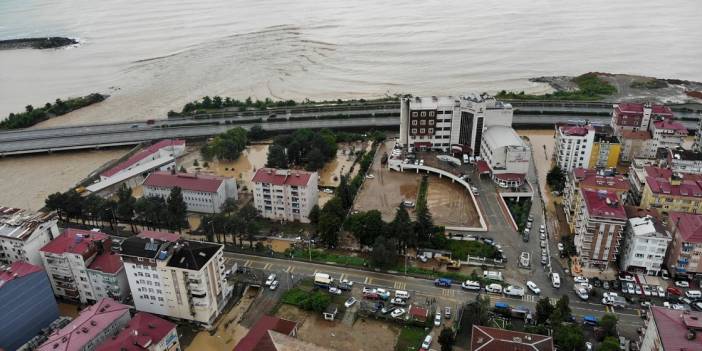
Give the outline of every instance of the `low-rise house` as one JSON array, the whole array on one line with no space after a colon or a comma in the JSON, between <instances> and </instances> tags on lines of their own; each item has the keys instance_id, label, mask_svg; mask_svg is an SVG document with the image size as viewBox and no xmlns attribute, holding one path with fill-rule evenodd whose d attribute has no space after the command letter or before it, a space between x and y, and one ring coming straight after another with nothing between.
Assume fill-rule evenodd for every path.
<instances>
[{"instance_id":1,"label":"low-rise house","mask_svg":"<svg viewBox=\"0 0 702 351\"><path fill-rule=\"evenodd\" d=\"M49 280L42 267L22 261L18 261L10 265L0 265L0 315L0 349L7 350L15 350L33 338L60 316L53 294Z\"/></svg>"},{"instance_id":2,"label":"low-rise house","mask_svg":"<svg viewBox=\"0 0 702 351\"><path fill-rule=\"evenodd\" d=\"M138 312L119 333L101 344L96 349L100 351L110 351L114 350L125 351L180 351L180 347L178 334L175 323L170 322L145 312Z\"/></svg>"},{"instance_id":3,"label":"low-rise house","mask_svg":"<svg viewBox=\"0 0 702 351\"><path fill-rule=\"evenodd\" d=\"M428 319L429 315L429 311L427 308L413 304L414 305L410 305L408 312L409 316L413 319L421 322L425 322Z\"/></svg>"},{"instance_id":4,"label":"low-rise house","mask_svg":"<svg viewBox=\"0 0 702 351\"><path fill-rule=\"evenodd\" d=\"M332 303L333 304L329 304L323 313L322 313L325 320L334 321L339 311L338 312L338 307L337 305Z\"/></svg>"},{"instance_id":5,"label":"low-rise house","mask_svg":"<svg viewBox=\"0 0 702 351\"><path fill-rule=\"evenodd\" d=\"M118 331L126 326L130 319L130 314L129 310L130 306L121 304L109 298L105 298L82 310L79 315L70 323L59 330L55 331L49 336L47 341L37 348L37 351L90 351L95 350L101 344L117 333Z\"/></svg>"},{"instance_id":6,"label":"low-rise house","mask_svg":"<svg viewBox=\"0 0 702 351\"><path fill-rule=\"evenodd\" d=\"M702 349L702 337L695 335L702 332L702 312L681 311L657 306L651 306L651 317L647 319L645 330L639 349L650 351L687 350L698 350Z\"/></svg>"},{"instance_id":7,"label":"low-rise house","mask_svg":"<svg viewBox=\"0 0 702 351\"><path fill-rule=\"evenodd\" d=\"M248 351L269 350L273 351L282 349L277 348L274 338L276 334L286 336L292 338L296 337L297 333L297 323L295 322L273 316L263 315L249 331L239 342L235 347L233 351Z\"/></svg>"},{"instance_id":8,"label":"low-rise house","mask_svg":"<svg viewBox=\"0 0 702 351\"><path fill-rule=\"evenodd\" d=\"M287 170L268 168L260 168L252 178L254 201L254 205L262 217L275 220L298 221L305 223L309 222L309 213L318 202L318 174L314 172L309 172L297 170Z\"/></svg>"},{"instance_id":9,"label":"low-rise house","mask_svg":"<svg viewBox=\"0 0 702 351\"><path fill-rule=\"evenodd\" d=\"M178 187L182 190L182 196L188 211L204 213L220 213L222 206L227 199L237 199L238 195L236 183L232 178L221 177L210 175L194 173L182 173L162 172L152 172L143 182L143 186L144 196L154 196L168 199L173 188Z\"/></svg>"},{"instance_id":10,"label":"low-rise house","mask_svg":"<svg viewBox=\"0 0 702 351\"><path fill-rule=\"evenodd\" d=\"M470 351L495 351L522 350L545 351L554 351L553 337L537 334L525 333L502 329L475 325L473 325L471 333Z\"/></svg>"},{"instance_id":11,"label":"low-rise house","mask_svg":"<svg viewBox=\"0 0 702 351\"><path fill-rule=\"evenodd\" d=\"M649 141L647 147L645 157L655 157L656 153L659 148L675 148L681 146L688 134L687 128L682 123L672 120L672 118L666 118L664 119L656 120L651 123L649 127L652 137Z\"/></svg>"},{"instance_id":12,"label":"low-rise house","mask_svg":"<svg viewBox=\"0 0 702 351\"><path fill-rule=\"evenodd\" d=\"M55 213L32 212L19 209L0 206L0 264L10 264L16 261L26 261L34 265L43 265L40 253L40 249L60 234L57 224L57 219Z\"/></svg>"},{"instance_id":13,"label":"low-rise house","mask_svg":"<svg viewBox=\"0 0 702 351\"><path fill-rule=\"evenodd\" d=\"M575 220L574 242L582 265L586 267L606 267L616 259L620 243L620 238L627 221L626 212L617 194L609 190L592 190L580 188L581 196L583 200L580 209L576 209Z\"/></svg>"},{"instance_id":14,"label":"low-rise house","mask_svg":"<svg viewBox=\"0 0 702 351\"><path fill-rule=\"evenodd\" d=\"M702 274L702 264L700 264L700 258L702 255L702 214L671 212L668 218L668 230L672 236L672 243L670 244L666 260L666 264L669 269L671 274L685 276Z\"/></svg>"},{"instance_id":15,"label":"low-rise house","mask_svg":"<svg viewBox=\"0 0 702 351\"><path fill-rule=\"evenodd\" d=\"M662 224L663 223L651 216L629 218L625 231L623 248L621 251L621 269L625 271L632 272L642 273L655 276L658 275L663 266L667 248L672 239L671 235Z\"/></svg>"}]
</instances>

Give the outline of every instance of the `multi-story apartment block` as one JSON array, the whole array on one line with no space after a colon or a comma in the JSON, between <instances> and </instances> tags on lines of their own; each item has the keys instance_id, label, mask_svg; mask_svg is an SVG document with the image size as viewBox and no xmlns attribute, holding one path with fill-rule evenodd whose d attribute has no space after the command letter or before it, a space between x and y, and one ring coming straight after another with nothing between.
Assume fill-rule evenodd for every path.
<instances>
[{"instance_id":1,"label":"multi-story apartment block","mask_svg":"<svg viewBox=\"0 0 702 351\"><path fill-rule=\"evenodd\" d=\"M680 275L697 275L702 273L702 266L700 263L700 257L702 257L702 214L697 214L677 212L670 212L668 220L668 229L673 238L666 259L666 264L669 269L671 274Z\"/></svg>"},{"instance_id":2,"label":"multi-story apartment block","mask_svg":"<svg viewBox=\"0 0 702 351\"><path fill-rule=\"evenodd\" d=\"M227 199L232 199L236 200L238 196L236 183L233 178L228 178L202 174L180 173L163 172L160 171L149 174L143 183L144 196L157 196L166 199L170 196L171 190L176 187L181 188L183 199L187 206L188 211L206 213L217 213L221 212L221 207Z\"/></svg>"},{"instance_id":3,"label":"multi-story apartment block","mask_svg":"<svg viewBox=\"0 0 702 351\"><path fill-rule=\"evenodd\" d=\"M9 264L16 261L26 261L35 265L42 265L42 260L39 252L41 248L59 234L56 217L54 213L46 213L38 212L34 213L14 208L0 207L0 264Z\"/></svg>"},{"instance_id":4,"label":"multi-story apartment block","mask_svg":"<svg viewBox=\"0 0 702 351\"><path fill-rule=\"evenodd\" d=\"M696 334L702 331L702 312L688 311L683 311L662 307L652 306L650 311L649 318L646 319L646 324L638 350L654 351L685 350L698 350L701 346L700 339L696 337Z\"/></svg>"},{"instance_id":5,"label":"multi-story apartment block","mask_svg":"<svg viewBox=\"0 0 702 351\"><path fill-rule=\"evenodd\" d=\"M121 264L120 257L111 252L111 240L108 235L100 232L71 229L66 229L64 233L46 245L41 250L41 256L49 277L55 295L63 298L80 301L82 303L94 302L106 297L112 298L124 301L129 293L128 284L125 271Z\"/></svg>"},{"instance_id":6,"label":"multi-story apartment block","mask_svg":"<svg viewBox=\"0 0 702 351\"><path fill-rule=\"evenodd\" d=\"M673 172L690 173L695 173L702 174L702 152L698 152L684 149L682 147L678 146L679 147L666 149L665 158L662 159L661 166L671 169Z\"/></svg>"},{"instance_id":7,"label":"multi-story apartment block","mask_svg":"<svg viewBox=\"0 0 702 351\"><path fill-rule=\"evenodd\" d=\"M563 193L563 202L565 215L570 227L571 232L575 232L575 220L576 214L583 206L582 202L581 189L594 190L606 190L615 193L622 202L626 202L630 185L628 181L624 176L614 174L610 171L602 170L579 168L575 168L568 177L568 181Z\"/></svg>"},{"instance_id":8,"label":"multi-story apartment block","mask_svg":"<svg viewBox=\"0 0 702 351\"><path fill-rule=\"evenodd\" d=\"M655 208L664 214L674 211L696 213L702 213L702 174L680 173L675 173L669 169L650 166L643 167L646 175L641 197L640 206L645 209Z\"/></svg>"},{"instance_id":9,"label":"multi-story apartment block","mask_svg":"<svg viewBox=\"0 0 702 351\"><path fill-rule=\"evenodd\" d=\"M654 120L649 127L649 131L651 132L652 138L648 141L644 157L655 158L658 148L669 148L674 149L682 145L686 136L689 134L686 128L682 123L674 121L671 119Z\"/></svg>"},{"instance_id":10,"label":"multi-story apartment block","mask_svg":"<svg viewBox=\"0 0 702 351\"><path fill-rule=\"evenodd\" d=\"M59 317L59 311L47 275L41 267L22 261L18 261L9 266L0 264L0 309L2 316L0 320L0 350L16 350L37 335Z\"/></svg>"},{"instance_id":11,"label":"multi-story apartment block","mask_svg":"<svg viewBox=\"0 0 702 351\"><path fill-rule=\"evenodd\" d=\"M582 265L586 267L607 267L610 262L614 262L619 249L621 235L627 222L627 215L616 193L606 190L590 190L581 188L580 190L583 201L580 210L575 212L575 221L574 242Z\"/></svg>"},{"instance_id":12,"label":"multi-story apartment block","mask_svg":"<svg viewBox=\"0 0 702 351\"><path fill-rule=\"evenodd\" d=\"M621 257L621 269L627 271L647 274L653 276L658 275L663 265L667 248L672 239L671 235L662 224L662 223L652 216L629 218L624 236L624 242Z\"/></svg>"},{"instance_id":13,"label":"multi-story apartment block","mask_svg":"<svg viewBox=\"0 0 702 351\"><path fill-rule=\"evenodd\" d=\"M622 145L619 138L613 134L611 127L604 127L594 128L596 130L589 162L588 168L613 168L617 167L621 153Z\"/></svg>"},{"instance_id":14,"label":"multi-story apartment block","mask_svg":"<svg viewBox=\"0 0 702 351\"><path fill-rule=\"evenodd\" d=\"M491 177L497 185L504 188L521 186L525 181L529 168L531 157L531 153L530 148L526 142L520 138L517 134L511 127L497 126L492 126L487 128L483 134L480 154L481 154L484 160L480 160L477 165L479 172L483 172L483 168L487 167Z\"/></svg>"},{"instance_id":15,"label":"multi-story apartment block","mask_svg":"<svg viewBox=\"0 0 702 351\"><path fill-rule=\"evenodd\" d=\"M648 130L638 131L624 130L621 134L621 139L622 149L620 155L620 163L625 164L631 163L635 159L644 157L648 153L647 148L652 137L650 132Z\"/></svg>"},{"instance_id":16,"label":"multi-story apartment block","mask_svg":"<svg viewBox=\"0 0 702 351\"><path fill-rule=\"evenodd\" d=\"M136 310L195 322L209 328L221 312L232 294L232 289L226 282L223 254L223 245L180 239L176 233L145 232L122 241L121 255L127 274Z\"/></svg>"},{"instance_id":17,"label":"multi-story apartment block","mask_svg":"<svg viewBox=\"0 0 702 351\"><path fill-rule=\"evenodd\" d=\"M556 164L566 173L570 172L575 168L589 166L595 137L595 129L590 125L556 125L556 143L555 154Z\"/></svg>"},{"instance_id":18,"label":"multi-story apartment block","mask_svg":"<svg viewBox=\"0 0 702 351\"><path fill-rule=\"evenodd\" d=\"M64 327L53 332L43 344L36 349L38 351L92 351L105 341L109 339L121 329L126 326L130 319L129 306L121 304L109 298L103 298L96 303L80 311L80 315Z\"/></svg>"},{"instance_id":19,"label":"multi-story apartment block","mask_svg":"<svg viewBox=\"0 0 702 351\"><path fill-rule=\"evenodd\" d=\"M500 126L511 127L513 114L513 110L510 104L503 103L486 94L477 95L472 94L458 97L449 96L437 97L409 97L401 99L400 145L407 147L413 147L417 149L430 149L447 151L456 146L460 146L464 154L479 155L483 132L489 126Z\"/></svg>"},{"instance_id":20,"label":"multi-story apartment block","mask_svg":"<svg viewBox=\"0 0 702 351\"><path fill-rule=\"evenodd\" d=\"M695 133L694 144L693 142L692 150L695 152L702 152L702 119L700 119L698 123L698 127Z\"/></svg>"},{"instance_id":21,"label":"multi-story apartment block","mask_svg":"<svg viewBox=\"0 0 702 351\"><path fill-rule=\"evenodd\" d=\"M667 106L646 104L630 103L620 103L614 105L612 116L611 125L616 136L622 136L622 131L645 131L649 130L650 121L672 118L673 114L672 110Z\"/></svg>"},{"instance_id":22,"label":"multi-story apartment block","mask_svg":"<svg viewBox=\"0 0 702 351\"><path fill-rule=\"evenodd\" d=\"M111 351L115 350L126 351L140 351L144 350L153 351L181 351L176 324L165 320L148 313L142 312L137 312L129 322L126 328L122 329L117 335L106 341L97 347L97 351Z\"/></svg>"},{"instance_id":23,"label":"multi-story apartment block","mask_svg":"<svg viewBox=\"0 0 702 351\"><path fill-rule=\"evenodd\" d=\"M263 217L277 220L309 222L309 213L318 201L318 174L314 172L308 172L296 170L286 170L267 168L260 168L252 178L254 199L254 205Z\"/></svg>"}]
</instances>

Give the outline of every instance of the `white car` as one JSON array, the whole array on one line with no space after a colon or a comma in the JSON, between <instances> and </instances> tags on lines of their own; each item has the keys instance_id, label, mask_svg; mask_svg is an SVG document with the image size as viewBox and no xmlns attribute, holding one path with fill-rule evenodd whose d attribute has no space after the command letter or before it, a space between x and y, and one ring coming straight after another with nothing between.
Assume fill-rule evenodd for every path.
<instances>
[{"instance_id":1,"label":"white car","mask_svg":"<svg viewBox=\"0 0 702 351\"><path fill-rule=\"evenodd\" d=\"M336 295L340 295L342 294L342 290L338 288L334 287L330 287L329 289L329 293Z\"/></svg>"},{"instance_id":2,"label":"white car","mask_svg":"<svg viewBox=\"0 0 702 351\"><path fill-rule=\"evenodd\" d=\"M516 297L523 297L524 295L524 290L522 287L510 285L506 288L503 291L505 295Z\"/></svg>"},{"instance_id":3,"label":"white car","mask_svg":"<svg viewBox=\"0 0 702 351\"><path fill-rule=\"evenodd\" d=\"M353 288L353 281L351 281L347 279L343 279L342 281L341 279L341 284L345 284L347 286L351 288L352 286Z\"/></svg>"},{"instance_id":4,"label":"white car","mask_svg":"<svg viewBox=\"0 0 702 351\"><path fill-rule=\"evenodd\" d=\"M275 273L273 273L269 275L265 283L265 286L269 286L275 281L277 277Z\"/></svg>"},{"instance_id":5,"label":"white car","mask_svg":"<svg viewBox=\"0 0 702 351\"><path fill-rule=\"evenodd\" d=\"M666 293L664 289L660 286L657 287L657 292L659 297L665 297L666 295Z\"/></svg>"},{"instance_id":6,"label":"white car","mask_svg":"<svg viewBox=\"0 0 702 351\"><path fill-rule=\"evenodd\" d=\"M545 231L545 225L543 224L541 225L540 226L540 230L539 228L540 233L544 233Z\"/></svg>"},{"instance_id":7,"label":"white car","mask_svg":"<svg viewBox=\"0 0 702 351\"><path fill-rule=\"evenodd\" d=\"M537 295L540 294L540 289L535 283L531 281L527 281L526 285L533 293Z\"/></svg>"},{"instance_id":8,"label":"white car","mask_svg":"<svg viewBox=\"0 0 702 351\"><path fill-rule=\"evenodd\" d=\"M689 282L685 281L675 281L674 285L678 287L685 288L689 288Z\"/></svg>"},{"instance_id":9,"label":"white car","mask_svg":"<svg viewBox=\"0 0 702 351\"><path fill-rule=\"evenodd\" d=\"M461 283L461 288L465 290L472 290L479 291L481 288L480 282L468 280L466 281Z\"/></svg>"},{"instance_id":10,"label":"white car","mask_svg":"<svg viewBox=\"0 0 702 351\"><path fill-rule=\"evenodd\" d=\"M398 306L404 306L407 304L406 301L400 298L392 298L390 301L391 304Z\"/></svg>"},{"instance_id":11,"label":"white car","mask_svg":"<svg viewBox=\"0 0 702 351\"><path fill-rule=\"evenodd\" d=\"M641 295L642 294L642 290L640 286L639 285L635 285L635 292L637 295Z\"/></svg>"},{"instance_id":12,"label":"white car","mask_svg":"<svg viewBox=\"0 0 702 351\"><path fill-rule=\"evenodd\" d=\"M647 286L643 286L643 292L645 296L651 296L652 294L651 288L650 287L646 285Z\"/></svg>"},{"instance_id":13,"label":"white car","mask_svg":"<svg viewBox=\"0 0 702 351\"><path fill-rule=\"evenodd\" d=\"M427 350L431 347L432 341L432 337L431 335L427 335L424 340L421 346L422 349L427 349Z\"/></svg>"},{"instance_id":14,"label":"white car","mask_svg":"<svg viewBox=\"0 0 702 351\"><path fill-rule=\"evenodd\" d=\"M270 290L274 290L278 287L279 283L277 280L276 280L271 283L269 288Z\"/></svg>"},{"instance_id":15,"label":"white car","mask_svg":"<svg viewBox=\"0 0 702 351\"><path fill-rule=\"evenodd\" d=\"M329 194L333 194L334 192L334 190L327 188L326 188L322 191L325 193Z\"/></svg>"},{"instance_id":16,"label":"white car","mask_svg":"<svg viewBox=\"0 0 702 351\"><path fill-rule=\"evenodd\" d=\"M702 292L699 290L689 290L685 292L685 296L692 299L697 299L702 298Z\"/></svg>"},{"instance_id":17,"label":"white car","mask_svg":"<svg viewBox=\"0 0 702 351\"><path fill-rule=\"evenodd\" d=\"M405 314L406 310L402 308L398 308L391 312L391 317L396 318L397 318Z\"/></svg>"},{"instance_id":18,"label":"white car","mask_svg":"<svg viewBox=\"0 0 702 351\"><path fill-rule=\"evenodd\" d=\"M671 306L670 302L666 301L665 302L664 300L663 305L665 308L669 308L670 310Z\"/></svg>"},{"instance_id":19,"label":"white car","mask_svg":"<svg viewBox=\"0 0 702 351\"><path fill-rule=\"evenodd\" d=\"M363 287L362 292L364 294L371 293L375 293L377 289L368 287Z\"/></svg>"},{"instance_id":20,"label":"white car","mask_svg":"<svg viewBox=\"0 0 702 351\"><path fill-rule=\"evenodd\" d=\"M501 285L496 283L494 283L487 285L485 288L486 292L491 293L502 293L502 287Z\"/></svg>"},{"instance_id":21,"label":"white car","mask_svg":"<svg viewBox=\"0 0 702 351\"><path fill-rule=\"evenodd\" d=\"M589 283L589 279L582 276L577 276L573 278L576 283Z\"/></svg>"},{"instance_id":22,"label":"white car","mask_svg":"<svg viewBox=\"0 0 702 351\"><path fill-rule=\"evenodd\" d=\"M437 312L434 319L434 325L438 327L439 326L441 325L441 321L442 317L440 312Z\"/></svg>"},{"instance_id":23,"label":"white car","mask_svg":"<svg viewBox=\"0 0 702 351\"><path fill-rule=\"evenodd\" d=\"M634 294L636 293L635 288L633 283L629 282L628 281L626 285L627 289L627 292L630 294Z\"/></svg>"},{"instance_id":24,"label":"white car","mask_svg":"<svg viewBox=\"0 0 702 351\"><path fill-rule=\"evenodd\" d=\"M540 243L541 248L546 248L547 244L546 240L541 240Z\"/></svg>"},{"instance_id":25,"label":"white car","mask_svg":"<svg viewBox=\"0 0 702 351\"><path fill-rule=\"evenodd\" d=\"M559 242L557 245L558 249L560 252L564 251L564 246L563 244Z\"/></svg>"},{"instance_id":26,"label":"white car","mask_svg":"<svg viewBox=\"0 0 702 351\"><path fill-rule=\"evenodd\" d=\"M540 233L540 238L542 241L546 240L546 234L544 233Z\"/></svg>"},{"instance_id":27,"label":"white car","mask_svg":"<svg viewBox=\"0 0 702 351\"><path fill-rule=\"evenodd\" d=\"M366 178L369 179L373 179L376 177L372 174L368 174L367 176L366 174Z\"/></svg>"},{"instance_id":28,"label":"white car","mask_svg":"<svg viewBox=\"0 0 702 351\"><path fill-rule=\"evenodd\" d=\"M345 304L344 304L346 308L348 308L354 305L357 301L357 299L353 297L350 297L350 298L346 300Z\"/></svg>"}]
</instances>

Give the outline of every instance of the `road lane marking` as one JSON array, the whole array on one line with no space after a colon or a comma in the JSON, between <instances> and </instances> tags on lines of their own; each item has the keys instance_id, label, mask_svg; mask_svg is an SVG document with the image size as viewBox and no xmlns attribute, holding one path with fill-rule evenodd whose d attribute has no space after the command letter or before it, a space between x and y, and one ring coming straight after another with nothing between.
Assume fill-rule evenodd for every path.
<instances>
[{"instance_id":1,"label":"road lane marking","mask_svg":"<svg viewBox=\"0 0 702 351\"><path fill-rule=\"evenodd\" d=\"M365 277L364 282L364 284L368 284L369 278L367 277Z\"/></svg>"},{"instance_id":2,"label":"road lane marking","mask_svg":"<svg viewBox=\"0 0 702 351\"><path fill-rule=\"evenodd\" d=\"M293 266L288 266L284 271L287 273L289 273L292 267Z\"/></svg>"},{"instance_id":3,"label":"road lane marking","mask_svg":"<svg viewBox=\"0 0 702 351\"><path fill-rule=\"evenodd\" d=\"M345 273L342 273L339 278L340 281L344 280L346 275Z\"/></svg>"},{"instance_id":4,"label":"road lane marking","mask_svg":"<svg viewBox=\"0 0 702 351\"><path fill-rule=\"evenodd\" d=\"M366 280L366 284L373 284L373 278L368 278L367 276Z\"/></svg>"},{"instance_id":5,"label":"road lane marking","mask_svg":"<svg viewBox=\"0 0 702 351\"><path fill-rule=\"evenodd\" d=\"M294 266L293 265L289 272L290 273L294 273L294 271L296 267Z\"/></svg>"}]
</instances>

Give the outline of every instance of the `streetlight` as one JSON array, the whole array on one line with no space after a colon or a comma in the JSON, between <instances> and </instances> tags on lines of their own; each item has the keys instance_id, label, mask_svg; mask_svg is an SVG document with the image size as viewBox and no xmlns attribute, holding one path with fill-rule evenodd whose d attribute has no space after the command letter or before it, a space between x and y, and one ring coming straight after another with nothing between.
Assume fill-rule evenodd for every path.
<instances>
[{"instance_id":1,"label":"streetlight","mask_svg":"<svg viewBox=\"0 0 702 351\"><path fill-rule=\"evenodd\" d=\"M404 254L405 258L404 263L404 274L407 275L407 245L405 245L404 250Z\"/></svg>"}]
</instances>

